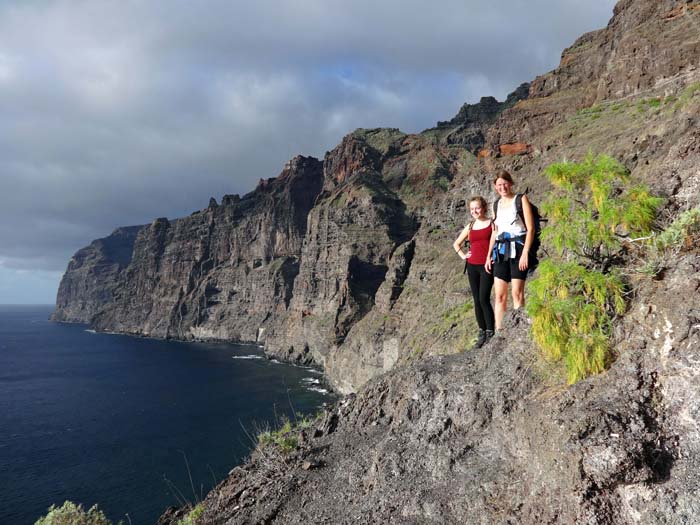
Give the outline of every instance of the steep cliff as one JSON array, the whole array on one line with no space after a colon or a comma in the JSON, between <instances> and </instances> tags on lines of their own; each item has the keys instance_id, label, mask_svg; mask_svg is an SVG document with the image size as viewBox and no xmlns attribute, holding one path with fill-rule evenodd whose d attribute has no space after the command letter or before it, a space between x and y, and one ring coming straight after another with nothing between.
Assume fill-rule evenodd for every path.
<instances>
[{"instance_id":1,"label":"steep cliff","mask_svg":"<svg viewBox=\"0 0 700 525\"><path fill-rule=\"evenodd\" d=\"M98 329L158 337L242 340L255 341L268 324L273 324L290 302L295 279L299 270L299 262L308 214L322 186L322 164L314 158L294 157L276 179L262 180L254 191L241 198L237 195L225 196L219 205L212 199L208 208L185 218L172 221L162 218L139 230L126 265L119 266L119 272L99 273L109 278L109 294L103 294L90 311L80 317L74 314L76 301L79 305L83 298L70 283L82 281L78 271L92 275L100 268L93 268L93 258L76 268L71 262L62 283L54 319L60 320L90 322Z\"/></svg>"},{"instance_id":2,"label":"steep cliff","mask_svg":"<svg viewBox=\"0 0 700 525\"><path fill-rule=\"evenodd\" d=\"M80 250L71 258L57 293L56 308L52 316L52 320L73 322L90 323L96 314L107 304L111 304L114 299L114 291L119 285L122 271L130 264L136 239L141 226L116 229L110 236L93 241L90 245Z\"/></svg>"},{"instance_id":3,"label":"steep cliff","mask_svg":"<svg viewBox=\"0 0 700 525\"><path fill-rule=\"evenodd\" d=\"M522 313L508 314L505 329L483 348L455 355L428 358L373 379L356 395L349 396L313 426L299 433L299 445L293 453L276 455L259 447L248 463L238 468L204 500L201 524L268 523L373 523L566 524L696 523L700 518L697 496L700 459L698 366L700 305L700 261L696 250L679 256L662 281L642 284L625 320L617 326L618 359L606 373L565 388L538 357L528 335L528 320Z\"/></svg>"}]
</instances>

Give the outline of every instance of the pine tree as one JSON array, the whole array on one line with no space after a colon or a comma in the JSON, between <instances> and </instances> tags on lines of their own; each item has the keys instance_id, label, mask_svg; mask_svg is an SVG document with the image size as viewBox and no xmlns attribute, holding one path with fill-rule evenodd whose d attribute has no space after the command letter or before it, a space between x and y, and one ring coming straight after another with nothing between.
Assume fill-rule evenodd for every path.
<instances>
[{"instance_id":1,"label":"pine tree","mask_svg":"<svg viewBox=\"0 0 700 525\"><path fill-rule=\"evenodd\" d=\"M603 371L611 360L610 340L613 318L625 311L624 284L615 266L623 257L623 241L631 236L647 235L651 229L657 209L662 200L651 195L645 187L631 184L629 173L620 163L608 156L593 157L590 153L581 163L564 162L551 165L544 172L555 188L550 197L541 207L549 220L542 232L543 241L555 251L554 255L540 265L538 277L529 283L528 312L533 319L532 334L547 360L564 361L569 384L591 375Z\"/></svg>"}]
</instances>

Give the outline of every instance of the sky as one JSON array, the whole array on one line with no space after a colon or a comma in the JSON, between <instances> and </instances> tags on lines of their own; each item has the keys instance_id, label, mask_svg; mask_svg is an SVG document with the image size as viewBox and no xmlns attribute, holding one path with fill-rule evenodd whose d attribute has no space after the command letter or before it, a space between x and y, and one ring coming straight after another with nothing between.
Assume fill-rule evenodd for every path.
<instances>
[{"instance_id":1,"label":"sky","mask_svg":"<svg viewBox=\"0 0 700 525\"><path fill-rule=\"evenodd\" d=\"M237 0L1 0L0 9L0 304L52 304L70 256L77 250L121 226L147 224L157 217L177 218L206 207L211 196L250 192L259 179L277 176L288 159L298 154L321 157L355 128L397 127L406 132L418 132L454 116L462 105L490 95L502 100L520 84L557 67L563 49L585 32L605 26L612 15L614 0L260 0L244 2Z\"/></svg>"}]
</instances>

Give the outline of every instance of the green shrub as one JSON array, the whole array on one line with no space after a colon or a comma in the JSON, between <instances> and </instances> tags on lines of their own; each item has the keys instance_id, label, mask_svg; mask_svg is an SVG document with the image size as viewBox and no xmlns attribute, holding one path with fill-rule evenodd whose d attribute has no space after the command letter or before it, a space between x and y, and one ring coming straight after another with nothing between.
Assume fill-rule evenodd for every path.
<instances>
[{"instance_id":1,"label":"green shrub","mask_svg":"<svg viewBox=\"0 0 700 525\"><path fill-rule=\"evenodd\" d=\"M533 320L532 334L547 359L551 361L564 360L569 383L573 383L590 375L603 371L608 364L610 352L609 343L612 328L611 317L623 313L625 308L623 296L624 287L622 282L617 276L588 269L574 262L557 262L545 259L540 265L538 278L530 282L527 309Z\"/></svg>"},{"instance_id":2,"label":"green shrub","mask_svg":"<svg viewBox=\"0 0 700 525\"><path fill-rule=\"evenodd\" d=\"M658 250L667 252L671 251L675 253L685 250L692 249L700 245L700 207L696 207L684 212L667 228L656 238L654 245Z\"/></svg>"},{"instance_id":3,"label":"green shrub","mask_svg":"<svg viewBox=\"0 0 700 525\"><path fill-rule=\"evenodd\" d=\"M298 445L298 438L296 435L297 430L288 419L284 418L283 423L278 430L268 430L258 433L257 446L258 450L264 449L269 447L273 447L284 454L288 454L294 451Z\"/></svg>"},{"instance_id":4,"label":"green shrub","mask_svg":"<svg viewBox=\"0 0 700 525\"><path fill-rule=\"evenodd\" d=\"M48 514L38 519L34 525L111 525L111 522L95 504L86 512L80 504L76 504L70 501L65 501L61 507L57 507L53 504L48 510Z\"/></svg>"},{"instance_id":5,"label":"green shrub","mask_svg":"<svg viewBox=\"0 0 700 525\"><path fill-rule=\"evenodd\" d=\"M644 112L649 109L654 109L658 108L662 105L663 99L656 97L652 98L648 98L644 99L638 101L636 105L638 113Z\"/></svg>"},{"instance_id":6,"label":"green shrub","mask_svg":"<svg viewBox=\"0 0 700 525\"><path fill-rule=\"evenodd\" d=\"M204 511L204 507L202 503L199 503L182 519L177 522L177 525L200 525L200 519Z\"/></svg>"},{"instance_id":7,"label":"green shrub","mask_svg":"<svg viewBox=\"0 0 700 525\"><path fill-rule=\"evenodd\" d=\"M639 262L635 270L639 273L654 277L660 275L667 266L672 262L674 257L680 253L686 251L697 250L700 245L700 207L696 207L682 213L664 230L650 241L646 247L640 251Z\"/></svg>"},{"instance_id":8,"label":"green shrub","mask_svg":"<svg viewBox=\"0 0 700 525\"><path fill-rule=\"evenodd\" d=\"M320 411L313 415L305 415L299 412L296 413L296 424L297 428L303 430L311 428L315 422L317 422L322 416L324 412Z\"/></svg>"},{"instance_id":9,"label":"green shrub","mask_svg":"<svg viewBox=\"0 0 700 525\"><path fill-rule=\"evenodd\" d=\"M583 259L589 265L605 271L619 255L622 248L622 240L630 236L646 235L650 232L657 209L663 200L652 196L644 186L631 185L628 171L616 159L603 155L594 158L590 153L581 163L564 162L550 165L544 172L555 187L549 199L542 204L543 213L550 220L542 232L543 241L551 246L564 258Z\"/></svg>"},{"instance_id":10,"label":"green shrub","mask_svg":"<svg viewBox=\"0 0 700 525\"><path fill-rule=\"evenodd\" d=\"M554 254L540 265L538 277L530 282L527 310L533 321L532 335L547 360L564 362L569 383L573 383L590 375L603 371L611 359L610 339L613 317L625 311L624 283L613 268L623 255L623 241L633 236L649 234L658 207L662 200L651 195L645 187L631 184L627 170L617 161L607 156L594 157L590 154L580 163L565 162L551 165L544 171L555 188L548 199L541 206L549 221L542 231L543 241L554 249Z\"/></svg>"},{"instance_id":11,"label":"green shrub","mask_svg":"<svg viewBox=\"0 0 700 525\"><path fill-rule=\"evenodd\" d=\"M297 448L298 444L298 438L295 436L280 436L276 441L276 443L282 453L287 454L293 452Z\"/></svg>"}]
</instances>

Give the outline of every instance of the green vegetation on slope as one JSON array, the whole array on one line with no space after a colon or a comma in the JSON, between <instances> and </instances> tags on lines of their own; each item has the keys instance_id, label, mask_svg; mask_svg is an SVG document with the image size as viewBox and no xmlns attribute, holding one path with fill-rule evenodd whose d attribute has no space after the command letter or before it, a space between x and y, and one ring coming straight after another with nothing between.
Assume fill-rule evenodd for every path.
<instances>
[{"instance_id":1,"label":"green vegetation on slope","mask_svg":"<svg viewBox=\"0 0 700 525\"><path fill-rule=\"evenodd\" d=\"M644 186L632 184L626 168L613 158L603 155L595 157L589 154L581 163L567 162L552 164L544 172L555 188L550 197L542 206L543 213L551 220L542 233L543 241L553 247L563 260L583 260L589 266L606 272L622 252L622 241L630 236L646 235L650 232L655 216L656 210L663 200L652 196Z\"/></svg>"},{"instance_id":2,"label":"green vegetation on slope","mask_svg":"<svg viewBox=\"0 0 700 525\"><path fill-rule=\"evenodd\" d=\"M632 116L637 116L660 110L674 112L682 109L700 96L700 82L695 82L687 86L681 91L675 95L655 96L640 98L623 99L615 101L603 102L578 110L572 118L574 122L594 121L611 114L623 113L629 111Z\"/></svg>"},{"instance_id":3,"label":"green vegetation on slope","mask_svg":"<svg viewBox=\"0 0 700 525\"><path fill-rule=\"evenodd\" d=\"M619 276L588 269L577 263L546 260L540 265L539 276L530 283L527 309L533 319L532 334L548 361L564 360L569 383L573 383L590 375L603 371L610 361L609 339L612 329L612 317L623 313L625 308L623 296L624 286Z\"/></svg>"},{"instance_id":4,"label":"green vegetation on slope","mask_svg":"<svg viewBox=\"0 0 700 525\"><path fill-rule=\"evenodd\" d=\"M112 525L112 523L96 505L85 511L82 506L66 500L60 508L53 505L48 509L47 515L40 518L35 522L35 525Z\"/></svg>"},{"instance_id":5,"label":"green vegetation on slope","mask_svg":"<svg viewBox=\"0 0 700 525\"><path fill-rule=\"evenodd\" d=\"M201 503L199 503L182 519L177 522L177 525L200 525L200 519L204 511L204 505Z\"/></svg>"},{"instance_id":6,"label":"green vegetation on slope","mask_svg":"<svg viewBox=\"0 0 700 525\"><path fill-rule=\"evenodd\" d=\"M700 207L694 207L682 213L665 229L659 235L650 238L648 243L639 251L638 258L641 262L637 265L636 272L654 277L660 276L668 266L673 263L675 257L681 253L700 249Z\"/></svg>"},{"instance_id":7,"label":"green vegetation on slope","mask_svg":"<svg viewBox=\"0 0 700 525\"><path fill-rule=\"evenodd\" d=\"M673 255L685 250L690 250L696 248L700 245L700 207L695 207L684 212L667 228L656 238L654 244L655 248L664 252L668 255Z\"/></svg>"},{"instance_id":8,"label":"green vegetation on slope","mask_svg":"<svg viewBox=\"0 0 700 525\"><path fill-rule=\"evenodd\" d=\"M294 450L295 450L298 444L298 439L296 435L292 435L294 430L290 421L286 420L280 428L276 430L268 430L261 432L258 436L258 450L264 449L272 446L277 448L277 450L284 454L288 454Z\"/></svg>"},{"instance_id":9,"label":"green vegetation on slope","mask_svg":"<svg viewBox=\"0 0 700 525\"><path fill-rule=\"evenodd\" d=\"M544 172L555 188L550 198L542 204L542 210L551 221L542 231L543 240L555 250L555 255L541 264L538 277L530 282L527 310L533 320L532 334L547 360L564 362L569 383L573 383L605 369L611 358L610 340L613 318L625 311L624 284L615 266L623 256L623 242L631 236L648 235L661 199L650 195L645 187L632 184L627 171L620 163L608 156L593 157L590 153L581 163L564 162L551 165Z\"/></svg>"},{"instance_id":10,"label":"green vegetation on slope","mask_svg":"<svg viewBox=\"0 0 700 525\"><path fill-rule=\"evenodd\" d=\"M297 449L299 442L299 433L303 430L311 428L322 416L322 411L314 415L304 415L300 413L296 414L294 423L284 416L280 419L280 424L276 430L267 429L259 433L257 437L256 452L264 456L268 456L274 454L288 455Z\"/></svg>"}]
</instances>

